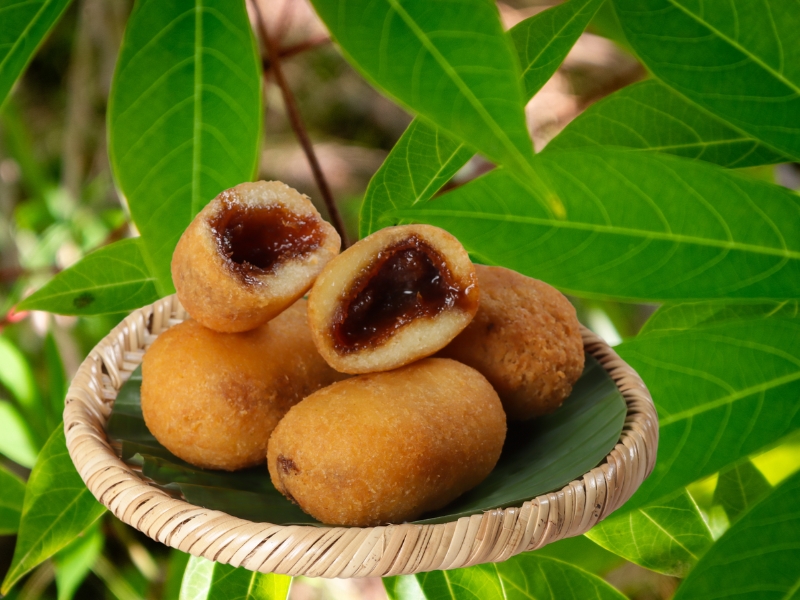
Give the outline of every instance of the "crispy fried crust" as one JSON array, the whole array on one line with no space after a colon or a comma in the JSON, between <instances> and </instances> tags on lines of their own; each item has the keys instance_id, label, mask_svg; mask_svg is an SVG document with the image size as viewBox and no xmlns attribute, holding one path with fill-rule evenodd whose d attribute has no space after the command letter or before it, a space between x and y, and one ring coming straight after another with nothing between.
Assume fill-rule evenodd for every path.
<instances>
[{"instance_id":1,"label":"crispy fried crust","mask_svg":"<svg viewBox=\"0 0 800 600\"><path fill-rule=\"evenodd\" d=\"M305 300L301 300L266 325L245 333L219 333L204 327L194 320L185 321L160 335L144 356L142 371L141 405L147 427L158 440L175 455L197 466L215 469L236 470L264 462L269 435L289 408L317 389L341 379L342 375L330 368L319 355L312 343L306 320Z\"/></svg>"},{"instance_id":2,"label":"crispy fried crust","mask_svg":"<svg viewBox=\"0 0 800 600\"><path fill-rule=\"evenodd\" d=\"M208 204L195 218L183 234L174 252L171 268L173 280L180 301L193 318L205 326L221 332L238 332L252 329L274 317L306 293L321 270L339 251L340 239L333 227L323 220L308 198L282 183L261 181L254 183L244 183L223 192ZM286 212L292 218L310 227L314 235L297 238L297 256L286 255L267 270L252 269L242 270L221 244L218 222L231 208L245 210L265 209L269 207ZM291 225L283 231L293 231Z\"/></svg>"},{"instance_id":3,"label":"crispy fried crust","mask_svg":"<svg viewBox=\"0 0 800 600\"><path fill-rule=\"evenodd\" d=\"M456 238L442 229L427 225L409 225L382 229L355 244L329 263L318 278L309 295L309 322L317 349L333 368L345 373L366 373L392 369L431 355L447 344L469 323L477 310L479 295L474 268L466 252ZM404 323L376 342L367 342L358 347L343 348L335 328L358 296L380 271L378 265L399 248L410 248L415 244L433 258L428 267L437 269L446 283L437 293L445 289L454 291L442 310L431 309L431 313L407 319ZM390 302L407 292L386 288L384 299ZM393 272L391 276L384 275L390 283L398 272ZM416 248L409 250L423 256Z\"/></svg>"},{"instance_id":4,"label":"crispy fried crust","mask_svg":"<svg viewBox=\"0 0 800 600\"><path fill-rule=\"evenodd\" d=\"M499 398L484 377L471 368L451 360L426 359L394 371L358 376L319 390L291 409L275 430L269 443L268 465L273 485L305 511L324 523L340 525L367 526L412 520L424 512L441 508L485 478L491 471L499 458L506 432L505 418Z\"/></svg>"},{"instance_id":5,"label":"crispy fried crust","mask_svg":"<svg viewBox=\"0 0 800 600\"><path fill-rule=\"evenodd\" d=\"M584 366L583 344L575 309L562 294L547 284L504 268L477 265L476 269L481 289L480 307L471 324L438 355L460 361L480 371L497 390L509 419L522 420L550 413L557 409L570 393Z\"/></svg>"}]
</instances>

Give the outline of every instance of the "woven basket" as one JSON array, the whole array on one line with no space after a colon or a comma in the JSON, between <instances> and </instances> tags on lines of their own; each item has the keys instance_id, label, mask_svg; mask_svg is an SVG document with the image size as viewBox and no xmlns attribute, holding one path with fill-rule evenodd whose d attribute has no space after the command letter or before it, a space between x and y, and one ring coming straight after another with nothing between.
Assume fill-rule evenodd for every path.
<instances>
[{"instance_id":1,"label":"woven basket","mask_svg":"<svg viewBox=\"0 0 800 600\"><path fill-rule=\"evenodd\" d=\"M145 351L161 332L189 317L173 295L132 313L95 347L80 367L68 391L64 416L67 445L75 466L92 494L121 520L158 541L188 553L256 571L332 578L385 576L464 567L480 563L503 561L522 551L533 550L560 539L583 534L627 500L654 468L658 438L658 422L653 402L642 380L608 345L587 329L582 330L585 347L609 373L627 402L627 414L620 440L601 465L557 491L539 496L516 507L493 510L443 524L404 524L362 528L352 527L285 526L251 522L214 510L205 509L172 497L149 484L115 455L104 433L119 388L141 361Z\"/></svg>"}]
</instances>

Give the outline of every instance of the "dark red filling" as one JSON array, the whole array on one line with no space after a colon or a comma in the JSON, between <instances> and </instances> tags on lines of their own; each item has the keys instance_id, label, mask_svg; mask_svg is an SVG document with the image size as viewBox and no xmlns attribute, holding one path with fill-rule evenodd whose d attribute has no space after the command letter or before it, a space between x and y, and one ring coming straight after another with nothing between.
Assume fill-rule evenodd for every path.
<instances>
[{"instance_id":1,"label":"dark red filling","mask_svg":"<svg viewBox=\"0 0 800 600\"><path fill-rule=\"evenodd\" d=\"M432 317L445 310L458 306L463 308L471 304L470 293L474 286L462 287L454 278L441 255L427 243L415 235L380 252L364 273L351 287L334 317L332 331L335 349L339 352L345 354L377 346L384 342L399 329L417 318Z\"/></svg>"},{"instance_id":2,"label":"dark red filling","mask_svg":"<svg viewBox=\"0 0 800 600\"><path fill-rule=\"evenodd\" d=\"M254 283L258 275L274 271L281 262L309 254L321 246L323 239L323 233L315 216L298 215L280 205L271 205L264 207L250 207L226 202L226 207L209 223L214 233L220 253L226 258L231 270L238 274L248 283Z\"/></svg>"}]
</instances>

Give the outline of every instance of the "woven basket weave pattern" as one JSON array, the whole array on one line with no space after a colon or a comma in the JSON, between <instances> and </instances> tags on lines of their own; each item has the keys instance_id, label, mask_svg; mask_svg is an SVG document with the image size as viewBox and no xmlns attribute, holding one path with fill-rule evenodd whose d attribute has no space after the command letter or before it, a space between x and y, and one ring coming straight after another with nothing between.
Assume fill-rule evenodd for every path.
<instances>
[{"instance_id":1,"label":"woven basket weave pattern","mask_svg":"<svg viewBox=\"0 0 800 600\"><path fill-rule=\"evenodd\" d=\"M639 376L605 342L586 329L582 329L585 349L594 356L613 378L627 403L627 415L620 440L601 465L557 491L534 498L519 507L492 510L444 524L419 525L405 524L364 528L289 526L250 522L219 511L204 509L174 498L147 483L117 457L106 439L105 428L119 388L141 362L145 351L161 332L189 317L173 295L132 313L99 343L82 364L68 391L64 419L68 450L82 478L97 499L120 519L158 541L194 555L256 571L320 577L375 577L457 568L486 562L503 561L520 552L535 549L560 539L582 534L625 502L654 468L658 438L657 416L651 397Z\"/></svg>"}]
</instances>

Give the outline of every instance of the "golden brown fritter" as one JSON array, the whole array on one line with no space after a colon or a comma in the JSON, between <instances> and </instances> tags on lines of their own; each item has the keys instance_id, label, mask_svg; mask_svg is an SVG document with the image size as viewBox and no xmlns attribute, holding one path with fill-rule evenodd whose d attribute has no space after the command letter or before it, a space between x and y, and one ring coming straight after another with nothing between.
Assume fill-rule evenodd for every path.
<instances>
[{"instance_id":1,"label":"golden brown fritter","mask_svg":"<svg viewBox=\"0 0 800 600\"><path fill-rule=\"evenodd\" d=\"M219 333L204 327L194 320L186 321L161 334L145 354L142 369L141 405L147 427L160 443L177 456L197 466L215 469L236 470L264 462L269 435L289 408L316 390L343 377L326 364L314 347L306 321L305 300L301 300L269 323L245 333Z\"/></svg>"},{"instance_id":2,"label":"golden brown fritter","mask_svg":"<svg viewBox=\"0 0 800 600\"><path fill-rule=\"evenodd\" d=\"M291 409L275 430L269 442L268 465L273 485L305 511L325 524L367 526L411 520L425 512L441 508L482 481L493 469L500 455L506 432L506 421L499 398L486 379L473 369L452 360L431 358L391 371L354 377L319 390Z\"/></svg>"},{"instance_id":3,"label":"golden brown fritter","mask_svg":"<svg viewBox=\"0 0 800 600\"><path fill-rule=\"evenodd\" d=\"M584 366L583 344L575 309L561 293L544 282L524 276L509 269L476 265L481 294L479 310L470 325L438 355L460 361L480 371L497 390L509 419L522 420L550 413L557 409L569 395Z\"/></svg>"},{"instance_id":4,"label":"golden brown fritter","mask_svg":"<svg viewBox=\"0 0 800 600\"><path fill-rule=\"evenodd\" d=\"M223 192L213 200L195 217L178 242L172 261L172 275L179 299L191 316L205 326L221 332L237 332L252 329L274 317L306 293L323 267L339 251L340 239L334 228L323 220L308 198L282 183L261 181L254 183L244 183Z\"/></svg>"},{"instance_id":5,"label":"golden brown fritter","mask_svg":"<svg viewBox=\"0 0 800 600\"><path fill-rule=\"evenodd\" d=\"M358 242L328 264L315 283L309 296L309 323L318 349L331 366L340 371L350 373L376 372L398 367L433 354L456 336L471 320L477 309L479 297L474 268L466 252L456 239L444 230L426 225L409 225L383 229Z\"/></svg>"}]
</instances>

